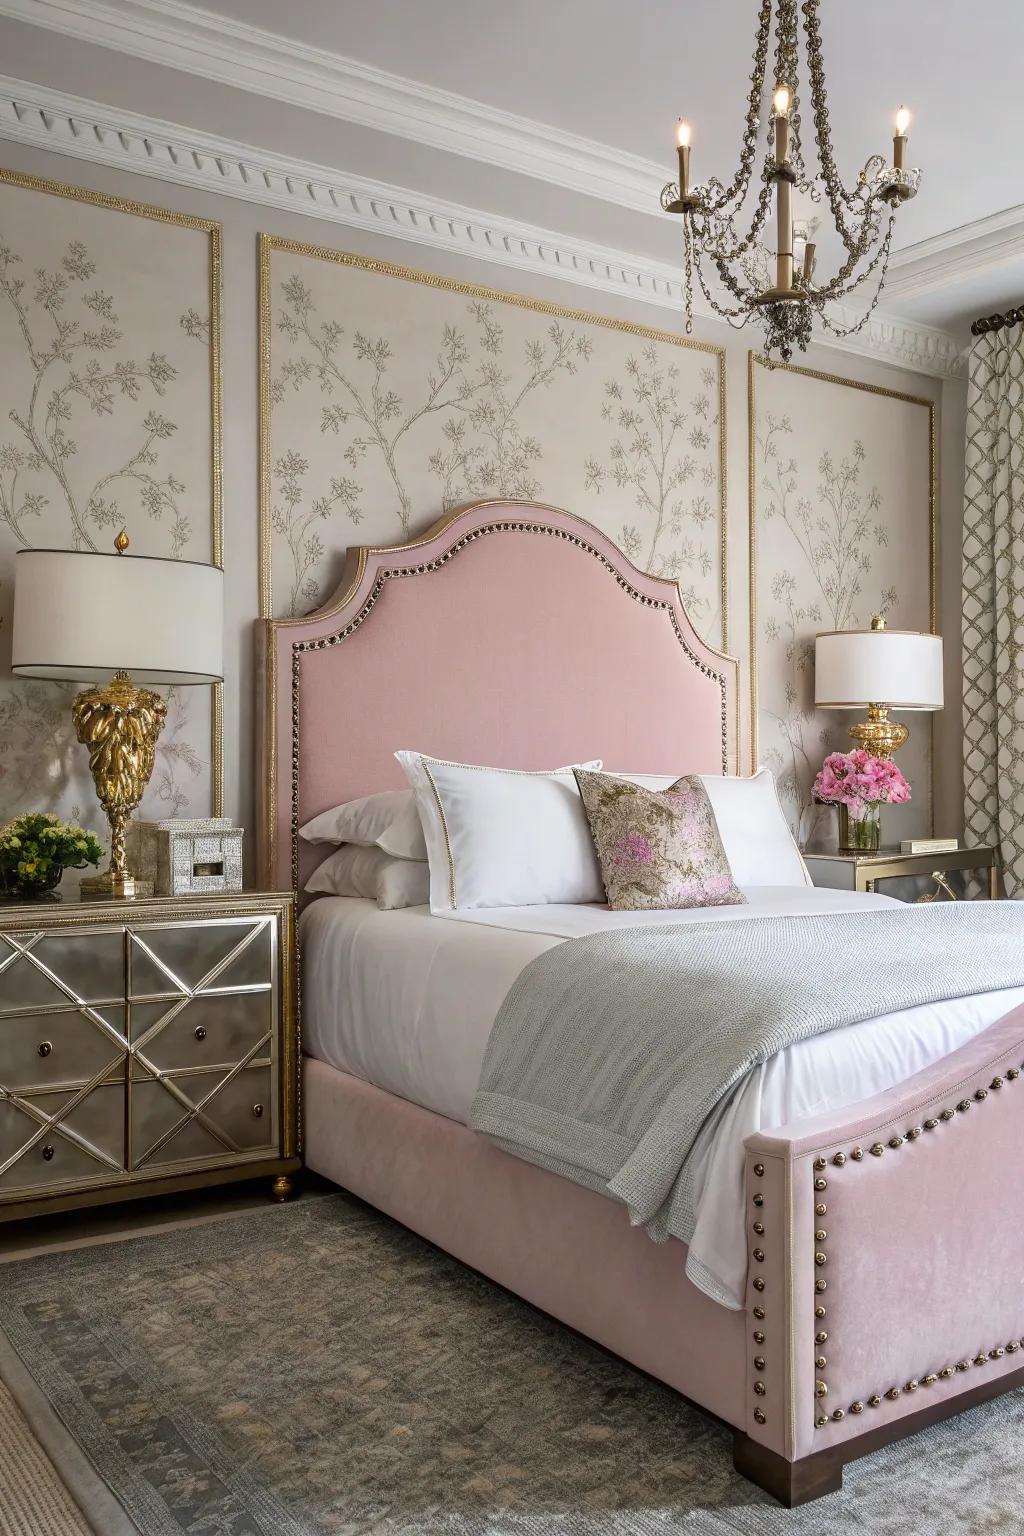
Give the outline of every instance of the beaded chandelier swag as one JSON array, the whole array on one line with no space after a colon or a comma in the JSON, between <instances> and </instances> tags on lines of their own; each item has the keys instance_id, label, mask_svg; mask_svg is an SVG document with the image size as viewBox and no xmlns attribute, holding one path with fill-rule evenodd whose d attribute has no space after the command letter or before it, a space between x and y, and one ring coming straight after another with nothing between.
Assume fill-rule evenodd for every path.
<instances>
[{"instance_id":1,"label":"beaded chandelier swag","mask_svg":"<svg viewBox=\"0 0 1024 1536\"><path fill-rule=\"evenodd\" d=\"M772 28L773 0L762 0L739 167L729 185L712 176L704 184L690 185L690 126L680 120L678 132L679 180L663 187L661 207L683 220L687 333L691 333L694 273L708 305L737 328L756 318L765 328L765 352L789 360L795 348L806 349L815 320L836 336L848 336L862 329L878 302L885 280L896 213L901 203L917 193L921 172L904 166L909 114L902 106L896 116L892 165L879 155L870 156L851 190L841 180L833 156L818 14L820 0L806 0L802 7L802 46L797 0L777 0L775 15L774 90L759 188L752 212L744 213L754 174ZM815 233L820 220L793 221L792 190L806 194L815 205L827 202L844 254L836 272L825 282L815 282ZM842 325L829 315L828 304L845 299L869 280L873 284L865 312L855 324ZM818 164L812 168L804 158L800 88L801 55L805 63ZM763 243L774 194L777 233L775 252ZM728 297L724 302L710 289L703 264L710 263Z\"/></svg>"}]
</instances>

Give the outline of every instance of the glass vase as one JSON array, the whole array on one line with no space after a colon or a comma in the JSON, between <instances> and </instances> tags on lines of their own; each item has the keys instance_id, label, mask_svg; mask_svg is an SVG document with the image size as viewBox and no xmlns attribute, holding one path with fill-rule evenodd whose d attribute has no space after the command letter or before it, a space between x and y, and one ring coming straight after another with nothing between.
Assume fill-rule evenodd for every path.
<instances>
[{"instance_id":1,"label":"glass vase","mask_svg":"<svg viewBox=\"0 0 1024 1536\"><path fill-rule=\"evenodd\" d=\"M839 847L842 852L873 852L878 850L880 843L880 804L868 805L860 820L854 820L846 806L839 805Z\"/></svg>"}]
</instances>

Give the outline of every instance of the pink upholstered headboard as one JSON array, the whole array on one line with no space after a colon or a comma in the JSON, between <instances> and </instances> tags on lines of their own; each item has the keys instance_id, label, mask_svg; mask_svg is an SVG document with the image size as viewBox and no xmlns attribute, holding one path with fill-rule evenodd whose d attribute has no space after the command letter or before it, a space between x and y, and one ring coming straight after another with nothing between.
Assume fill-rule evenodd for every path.
<instances>
[{"instance_id":1,"label":"pink upholstered headboard","mask_svg":"<svg viewBox=\"0 0 1024 1536\"><path fill-rule=\"evenodd\" d=\"M685 613L677 584L640 572L604 534L570 513L530 503L493 501L473 505L447 518L412 544L383 549L351 548L338 592L322 609L304 618L260 622L260 874L263 885L284 889L304 879L327 850L296 845L295 828L322 810L350 799L406 783L392 753L404 747L459 761L541 770L600 756L610 769L655 773L736 772L738 663L701 642Z\"/></svg>"}]
</instances>

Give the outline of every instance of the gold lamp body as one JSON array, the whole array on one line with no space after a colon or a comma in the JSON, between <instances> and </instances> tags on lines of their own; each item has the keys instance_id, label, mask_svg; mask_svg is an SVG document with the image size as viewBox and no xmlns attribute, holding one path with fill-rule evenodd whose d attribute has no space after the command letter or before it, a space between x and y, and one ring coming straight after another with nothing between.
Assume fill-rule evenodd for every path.
<instances>
[{"instance_id":1,"label":"gold lamp body","mask_svg":"<svg viewBox=\"0 0 1024 1536\"><path fill-rule=\"evenodd\" d=\"M98 799L110 825L110 865L103 873L81 881L82 897L134 898L138 884L127 868L125 849L127 824L138 807L154 769L157 743L167 714L165 702L153 691L134 685L126 672L119 671L108 685L86 689L73 700L72 715L78 740L86 747Z\"/></svg>"}]
</instances>

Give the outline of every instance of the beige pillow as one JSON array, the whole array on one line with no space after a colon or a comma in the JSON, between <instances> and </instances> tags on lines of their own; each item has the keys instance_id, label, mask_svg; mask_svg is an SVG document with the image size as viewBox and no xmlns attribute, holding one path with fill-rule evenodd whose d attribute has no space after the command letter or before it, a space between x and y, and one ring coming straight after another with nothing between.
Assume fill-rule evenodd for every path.
<instances>
[{"instance_id":1,"label":"beige pillow","mask_svg":"<svg viewBox=\"0 0 1024 1536\"><path fill-rule=\"evenodd\" d=\"M697 776L686 776L660 793L606 774L576 770L575 775L596 848L609 906L612 910L677 909L742 904L747 900L735 885L706 789Z\"/></svg>"}]
</instances>

